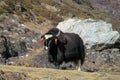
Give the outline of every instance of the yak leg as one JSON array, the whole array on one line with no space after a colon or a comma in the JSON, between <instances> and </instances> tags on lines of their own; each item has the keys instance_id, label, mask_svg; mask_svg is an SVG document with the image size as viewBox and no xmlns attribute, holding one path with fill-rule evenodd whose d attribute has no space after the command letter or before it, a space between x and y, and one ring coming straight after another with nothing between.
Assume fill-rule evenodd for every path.
<instances>
[{"instance_id":1,"label":"yak leg","mask_svg":"<svg viewBox=\"0 0 120 80\"><path fill-rule=\"evenodd\" d=\"M78 71L81 71L81 60L78 60Z\"/></svg>"},{"instance_id":2,"label":"yak leg","mask_svg":"<svg viewBox=\"0 0 120 80\"><path fill-rule=\"evenodd\" d=\"M73 63L75 64L75 68L79 71L81 71L81 60L77 60Z\"/></svg>"},{"instance_id":3,"label":"yak leg","mask_svg":"<svg viewBox=\"0 0 120 80\"><path fill-rule=\"evenodd\" d=\"M60 63L55 63L56 69L60 69Z\"/></svg>"}]
</instances>

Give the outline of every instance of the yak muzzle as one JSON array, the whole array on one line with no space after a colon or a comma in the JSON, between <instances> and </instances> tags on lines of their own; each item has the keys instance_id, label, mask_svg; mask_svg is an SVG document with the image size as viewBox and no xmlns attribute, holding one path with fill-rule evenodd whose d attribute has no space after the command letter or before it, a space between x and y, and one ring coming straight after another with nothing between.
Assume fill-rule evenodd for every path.
<instances>
[{"instance_id":1,"label":"yak muzzle","mask_svg":"<svg viewBox=\"0 0 120 80\"><path fill-rule=\"evenodd\" d=\"M44 46L44 50L48 50L48 47L46 46Z\"/></svg>"}]
</instances>

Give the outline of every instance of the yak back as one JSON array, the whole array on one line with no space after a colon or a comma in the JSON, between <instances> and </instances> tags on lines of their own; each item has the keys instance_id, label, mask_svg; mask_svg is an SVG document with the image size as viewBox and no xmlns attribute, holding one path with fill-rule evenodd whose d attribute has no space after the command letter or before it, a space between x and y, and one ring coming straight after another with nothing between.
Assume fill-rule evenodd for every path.
<instances>
[{"instance_id":1,"label":"yak back","mask_svg":"<svg viewBox=\"0 0 120 80\"><path fill-rule=\"evenodd\" d=\"M84 49L83 41L82 40L79 36L80 35L78 35L74 33L62 33L62 37L61 38L65 40L65 44L60 47L60 48L64 49L63 52L64 50L63 54L64 56L64 60L65 62L74 61L80 60L81 57L85 54Z\"/></svg>"}]
</instances>

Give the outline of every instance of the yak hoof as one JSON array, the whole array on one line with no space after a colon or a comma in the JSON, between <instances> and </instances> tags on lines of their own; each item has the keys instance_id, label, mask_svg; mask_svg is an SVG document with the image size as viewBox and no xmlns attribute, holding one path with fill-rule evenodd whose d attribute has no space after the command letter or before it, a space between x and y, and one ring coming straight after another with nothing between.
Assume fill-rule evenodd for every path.
<instances>
[{"instance_id":1,"label":"yak hoof","mask_svg":"<svg viewBox=\"0 0 120 80\"><path fill-rule=\"evenodd\" d=\"M81 71L81 68L79 66L78 71Z\"/></svg>"}]
</instances>

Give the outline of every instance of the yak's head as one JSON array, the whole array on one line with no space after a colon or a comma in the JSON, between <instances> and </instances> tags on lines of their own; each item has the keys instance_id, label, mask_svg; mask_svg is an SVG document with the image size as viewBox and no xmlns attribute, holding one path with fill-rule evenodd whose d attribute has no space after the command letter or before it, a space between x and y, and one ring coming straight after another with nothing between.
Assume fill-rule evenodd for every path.
<instances>
[{"instance_id":1,"label":"yak's head","mask_svg":"<svg viewBox=\"0 0 120 80\"><path fill-rule=\"evenodd\" d=\"M59 41L58 37L60 36L60 30L56 28L52 28L52 29L48 31L48 32L41 36L41 43L44 44L44 47L47 51L47 49L58 45Z\"/></svg>"}]
</instances>

